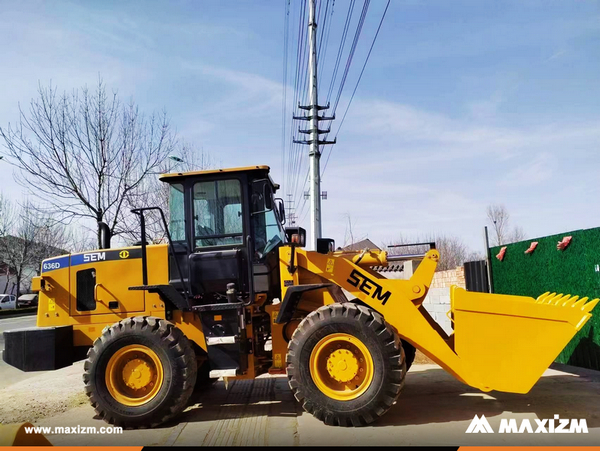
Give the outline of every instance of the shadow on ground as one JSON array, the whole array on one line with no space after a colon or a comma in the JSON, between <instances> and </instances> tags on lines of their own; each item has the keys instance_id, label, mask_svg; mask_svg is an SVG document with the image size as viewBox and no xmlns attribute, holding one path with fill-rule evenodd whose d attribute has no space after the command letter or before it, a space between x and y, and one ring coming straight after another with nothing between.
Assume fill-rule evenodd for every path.
<instances>
[{"instance_id":1,"label":"shadow on ground","mask_svg":"<svg viewBox=\"0 0 600 451\"><path fill-rule=\"evenodd\" d=\"M552 418L557 413L562 418L586 418L589 428L600 427L600 406L597 401L600 390L600 372L580 369L563 365L554 365L552 370L538 382L530 392L524 395L496 392L484 393L461 383L438 367L409 372L403 392L397 402L373 427L428 424L470 420L476 415L496 416L505 412L534 414L539 418ZM164 426L171 427L178 423L226 420L254 417L295 417L302 414L302 409L294 399L285 376L243 381L231 381L227 390L221 380L209 389L194 395L189 408L172 423Z\"/></svg>"},{"instance_id":2,"label":"shadow on ground","mask_svg":"<svg viewBox=\"0 0 600 451\"><path fill-rule=\"evenodd\" d=\"M489 418L507 412L528 414L533 413L539 418L552 418L556 413L562 418L586 418L589 428L600 426L600 406L597 401L600 390L600 372L581 369L556 364L533 388L528 394L515 394L492 391L485 393L460 383L440 368L435 368L408 374L405 387L396 404L373 426L412 425L470 420L476 415L484 415Z\"/></svg>"},{"instance_id":3,"label":"shadow on ground","mask_svg":"<svg viewBox=\"0 0 600 451\"><path fill-rule=\"evenodd\" d=\"M286 376L278 377L264 377L253 380L243 380L231 381L226 389L224 381L219 381L211 387L193 394L189 404L189 408L181 415L176 418L176 423L185 422L198 422L244 418L258 416L296 417L301 414L302 409L295 400L289 387ZM173 422L166 427L173 426Z\"/></svg>"}]
</instances>

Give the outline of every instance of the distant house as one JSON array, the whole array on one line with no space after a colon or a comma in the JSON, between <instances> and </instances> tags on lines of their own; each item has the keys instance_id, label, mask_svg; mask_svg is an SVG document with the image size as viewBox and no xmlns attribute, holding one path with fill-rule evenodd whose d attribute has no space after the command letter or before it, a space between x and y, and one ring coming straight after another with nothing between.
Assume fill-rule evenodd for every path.
<instances>
[{"instance_id":1,"label":"distant house","mask_svg":"<svg viewBox=\"0 0 600 451\"><path fill-rule=\"evenodd\" d=\"M5 263L0 262L0 294L17 294L16 283L16 278L15 280L16 273L13 268L11 268Z\"/></svg>"},{"instance_id":2,"label":"distant house","mask_svg":"<svg viewBox=\"0 0 600 451\"><path fill-rule=\"evenodd\" d=\"M29 248L26 258L20 259L21 251L26 243L23 239L13 236L0 237L0 294L16 294L29 292L31 285L31 279L40 273L41 260L54 256L59 255L67 254L68 252L62 249L52 246L33 243ZM19 266L21 270L20 290L17 286L17 275Z\"/></svg>"},{"instance_id":3,"label":"distant house","mask_svg":"<svg viewBox=\"0 0 600 451\"><path fill-rule=\"evenodd\" d=\"M378 246L374 244L369 238L362 240L355 243L353 243L343 248L344 251L360 251L366 249L373 249L382 250Z\"/></svg>"}]
</instances>

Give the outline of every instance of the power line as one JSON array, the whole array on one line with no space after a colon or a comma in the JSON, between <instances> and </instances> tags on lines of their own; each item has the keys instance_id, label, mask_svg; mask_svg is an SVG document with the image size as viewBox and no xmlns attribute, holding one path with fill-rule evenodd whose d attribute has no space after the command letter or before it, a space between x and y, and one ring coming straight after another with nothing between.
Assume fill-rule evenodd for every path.
<instances>
[{"instance_id":1,"label":"power line","mask_svg":"<svg viewBox=\"0 0 600 451\"><path fill-rule=\"evenodd\" d=\"M306 81L307 73L306 66L308 63L308 47L306 43L305 35L307 15L307 0L305 0L301 6L299 23L301 28L301 32L299 36L299 58L297 64L298 82L298 86L295 99L294 108L302 101L303 103L307 92L307 85ZM296 192L303 164L302 154L300 146L294 142L294 127L299 124L292 117L291 142L291 153L293 154L292 185L293 187L292 192Z\"/></svg>"},{"instance_id":2,"label":"power line","mask_svg":"<svg viewBox=\"0 0 600 451\"><path fill-rule=\"evenodd\" d=\"M334 105L332 112L335 113L340 100L341 96L349 71L357 46L364 23L368 9L370 4L370 0L365 0L357 26L350 51L346 62L346 66L344 70Z\"/></svg>"},{"instance_id":3,"label":"power line","mask_svg":"<svg viewBox=\"0 0 600 451\"><path fill-rule=\"evenodd\" d=\"M341 63L341 58L345 44L355 4L355 0L351 0L346 17L341 39L337 54L333 72L332 77L328 91L327 98L327 102L329 102L332 94L340 63Z\"/></svg>"},{"instance_id":4,"label":"power line","mask_svg":"<svg viewBox=\"0 0 600 451\"><path fill-rule=\"evenodd\" d=\"M300 94L300 86L302 74L301 70L303 66L304 44L304 22L306 15L306 0L301 3L299 12L297 45L296 68L294 80L294 93L293 97L294 105L298 102ZM290 130L289 150L288 169L288 186L293 186L298 173L298 157L297 146L294 145L293 140L295 121L292 119Z\"/></svg>"},{"instance_id":5,"label":"power line","mask_svg":"<svg viewBox=\"0 0 600 451\"><path fill-rule=\"evenodd\" d=\"M368 53L355 86L350 99L343 116L341 121L336 132L335 137L337 137L342 126L354 97L358 87L367 64L380 30L386 15L391 0L388 0L384 11L375 35L372 42ZM321 176L323 175L325 171L333 149L331 149L327 157Z\"/></svg>"},{"instance_id":6,"label":"power line","mask_svg":"<svg viewBox=\"0 0 600 451\"><path fill-rule=\"evenodd\" d=\"M290 4L291 0L288 1L284 10L284 49L283 68L283 72L282 117L282 180L285 180L285 157L286 127L287 119L286 121L287 111L287 79L288 57L289 29L289 20Z\"/></svg>"}]
</instances>

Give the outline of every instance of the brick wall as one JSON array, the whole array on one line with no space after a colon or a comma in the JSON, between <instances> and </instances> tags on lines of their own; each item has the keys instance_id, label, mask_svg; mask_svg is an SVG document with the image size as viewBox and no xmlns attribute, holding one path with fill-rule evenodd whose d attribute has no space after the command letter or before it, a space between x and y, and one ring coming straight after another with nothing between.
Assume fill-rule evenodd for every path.
<instances>
[{"instance_id":1,"label":"brick wall","mask_svg":"<svg viewBox=\"0 0 600 451\"><path fill-rule=\"evenodd\" d=\"M452 327L451 322L446 313L450 310L450 287L443 287L441 288L430 288L428 294L423 303L423 305L427 311L432 317L444 330L448 334L452 333Z\"/></svg>"},{"instance_id":2,"label":"brick wall","mask_svg":"<svg viewBox=\"0 0 600 451\"><path fill-rule=\"evenodd\" d=\"M423 303L424 307L432 317L442 328L448 334L452 334L452 327L451 322L446 313L450 310L450 285L456 285L465 289L465 284L464 267L458 267L451 270L436 272L433 278L432 283L427 296ZM407 268L407 263L413 262L405 262L404 272L393 271L381 272L386 278L392 278L405 279L412 275L412 267Z\"/></svg>"},{"instance_id":3,"label":"brick wall","mask_svg":"<svg viewBox=\"0 0 600 451\"><path fill-rule=\"evenodd\" d=\"M464 271L464 267L457 267L457 268L445 271L440 271L435 273L432 282L431 288L448 288L452 285L456 285L462 288L466 288Z\"/></svg>"}]
</instances>

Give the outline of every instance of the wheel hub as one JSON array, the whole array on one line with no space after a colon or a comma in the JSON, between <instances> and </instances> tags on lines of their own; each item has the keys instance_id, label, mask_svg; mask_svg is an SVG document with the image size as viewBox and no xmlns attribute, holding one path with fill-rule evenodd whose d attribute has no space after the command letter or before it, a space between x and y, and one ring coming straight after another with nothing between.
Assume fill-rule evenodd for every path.
<instances>
[{"instance_id":1,"label":"wheel hub","mask_svg":"<svg viewBox=\"0 0 600 451\"><path fill-rule=\"evenodd\" d=\"M333 399L347 401L358 398L367 390L374 378L374 363L370 352L366 345L358 338L346 333L338 332L323 337L314 347L311 353L309 363L312 380L320 391Z\"/></svg>"},{"instance_id":2,"label":"wheel hub","mask_svg":"<svg viewBox=\"0 0 600 451\"><path fill-rule=\"evenodd\" d=\"M120 403L127 406L139 406L148 402L157 395L163 383L164 375L162 364L156 352L146 346L139 344L133 344L124 347L116 351L110 358L105 371L106 386L111 396Z\"/></svg>"},{"instance_id":3,"label":"wheel hub","mask_svg":"<svg viewBox=\"0 0 600 451\"><path fill-rule=\"evenodd\" d=\"M127 386L135 390L145 388L152 383L154 372L148 363L139 358L134 358L127 363L124 367L122 373L123 380Z\"/></svg>"},{"instance_id":4,"label":"wheel hub","mask_svg":"<svg viewBox=\"0 0 600 451\"><path fill-rule=\"evenodd\" d=\"M331 353L327 361L327 370L331 377L340 382L347 382L353 379L357 376L359 368L358 361L353 352L347 349L339 349Z\"/></svg>"}]
</instances>

